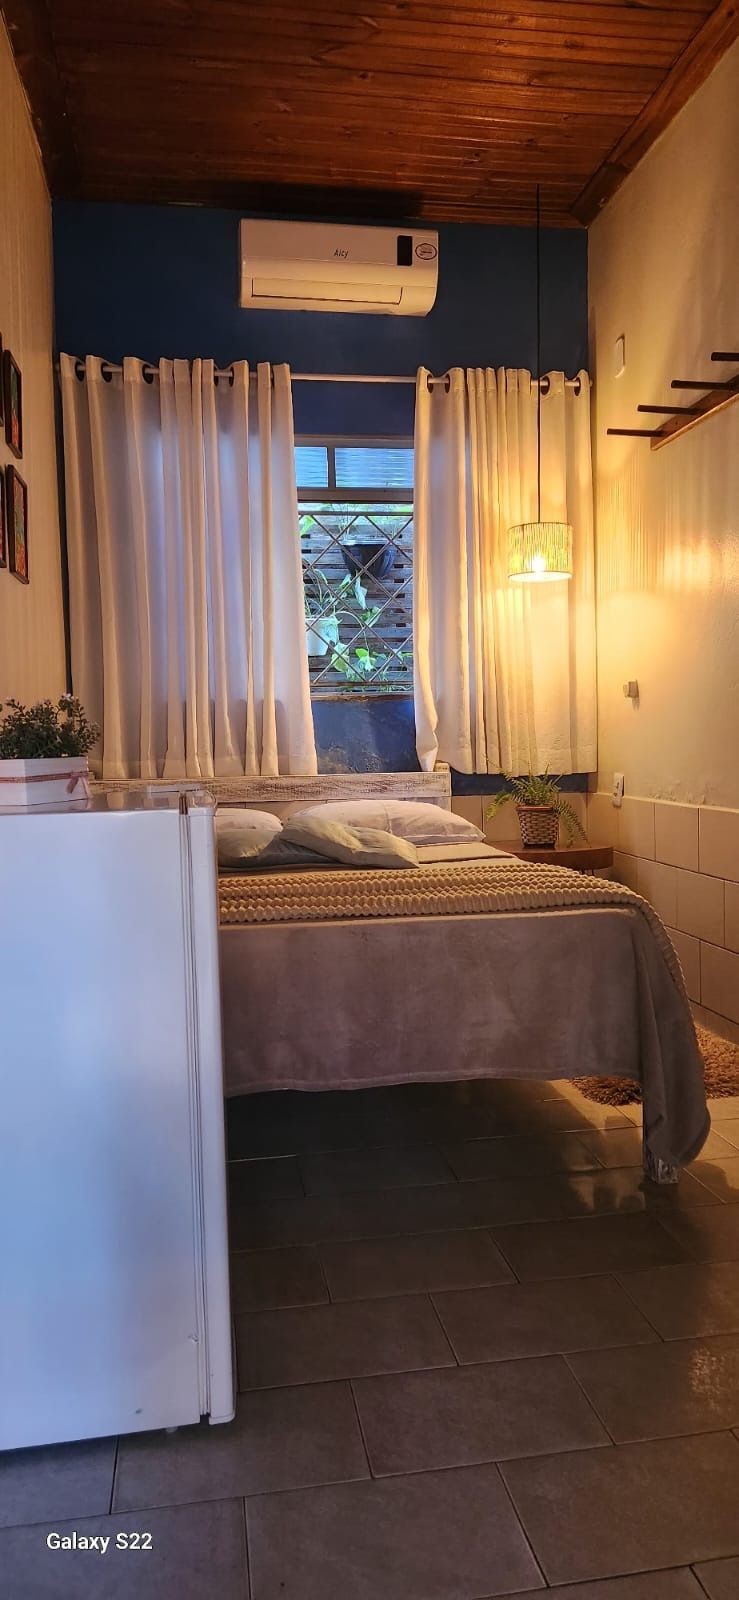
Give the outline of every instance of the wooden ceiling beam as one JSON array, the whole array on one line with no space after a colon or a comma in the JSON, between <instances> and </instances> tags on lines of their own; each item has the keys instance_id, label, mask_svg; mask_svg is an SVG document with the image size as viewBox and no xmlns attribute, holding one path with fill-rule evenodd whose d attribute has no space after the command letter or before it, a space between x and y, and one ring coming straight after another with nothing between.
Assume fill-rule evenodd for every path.
<instances>
[{"instance_id":1,"label":"wooden ceiling beam","mask_svg":"<svg viewBox=\"0 0 739 1600\"><path fill-rule=\"evenodd\" d=\"M676 114L708 76L725 52L739 37L739 0L720 0L719 4L684 50L660 87L614 147L579 195L573 207L574 216L586 225L592 222L602 208Z\"/></svg>"},{"instance_id":2,"label":"wooden ceiling beam","mask_svg":"<svg viewBox=\"0 0 739 1600\"><path fill-rule=\"evenodd\" d=\"M78 165L73 129L58 63L48 11L44 0L2 0L0 6L29 105L34 128L40 147L49 186L53 188L57 182L74 183Z\"/></svg>"}]
</instances>

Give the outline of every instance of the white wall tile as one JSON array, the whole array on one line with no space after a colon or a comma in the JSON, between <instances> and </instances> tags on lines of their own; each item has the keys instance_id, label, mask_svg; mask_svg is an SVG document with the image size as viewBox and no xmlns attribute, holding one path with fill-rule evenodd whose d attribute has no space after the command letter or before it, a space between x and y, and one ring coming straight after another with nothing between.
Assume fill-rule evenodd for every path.
<instances>
[{"instance_id":1,"label":"white wall tile","mask_svg":"<svg viewBox=\"0 0 739 1600\"><path fill-rule=\"evenodd\" d=\"M720 1036L729 1040L734 1043L739 1044L739 1024L735 1023L702 1005L692 1004L693 1015L696 1021ZM727 1102L723 1101L721 1106L725 1106Z\"/></svg>"},{"instance_id":2,"label":"white wall tile","mask_svg":"<svg viewBox=\"0 0 739 1600\"><path fill-rule=\"evenodd\" d=\"M662 919L671 927L675 927L677 923L677 868L659 862L638 858L637 878L638 882L638 891L654 908Z\"/></svg>"},{"instance_id":3,"label":"white wall tile","mask_svg":"<svg viewBox=\"0 0 739 1600\"><path fill-rule=\"evenodd\" d=\"M482 825L487 841L494 844L506 840L520 839L520 833L517 816L514 806L510 803L505 805L491 818L486 818L485 813L492 797L482 796Z\"/></svg>"},{"instance_id":4,"label":"white wall tile","mask_svg":"<svg viewBox=\"0 0 739 1600\"><path fill-rule=\"evenodd\" d=\"M638 892L638 857L615 850L614 854L613 877L619 882Z\"/></svg>"},{"instance_id":5,"label":"white wall tile","mask_svg":"<svg viewBox=\"0 0 739 1600\"><path fill-rule=\"evenodd\" d=\"M654 801L632 796L625 796L618 814L618 836L617 843L620 851L650 859L655 859Z\"/></svg>"},{"instance_id":6,"label":"white wall tile","mask_svg":"<svg viewBox=\"0 0 739 1600\"><path fill-rule=\"evenodd\" d=\"M700 944L698 940L673 928L668 926L667 931L674 946L684 975L687 990L690 1000L696 1002L700 1001Z\"/></svg>"},{"instance_id":7,"label":"white wall tile","mask_svg":"<svg viewBox=\"0 0 739 1600\"><path fill-rule=\"evenodd\" d=\"M594 844L617 845L618 810L613 805L610 795L602 792L591 793L588 797L586 826L590 842Z\"/></svg>"},{"instance_id":8,"label":"white wall tile","mask_svg":"<svg viewBox=\"0 0 739 1600\"><path fill-rule=\"evenodd\" d=\"M678 929L717 945L723 945L724 935L724 883L719 879L677 868L677 914L676 925Z\"/></svg>"},{"instance_id":9,"label":"white wall tile","mask_svg":"<svg viewBox=\"0 0 739 1600\"><path fill-rule=\"evenodd\" d=\"M739 884L731 881L725 881L725 935L724 942L727 948L739 953Z\"/></svg>"},{"instance_id":10,"label":"white wall tile","mask_svg":"<svg viewBox=\"0 0 739 1600\"><path fill-rule=\"evenodd\" d=\"M739 810L711 807L701 807L699 815L699 864L702 872L739 882Z\"/></svg>"},{"instance_id":11,"label":"white wall tile","mask_svg":"<svg viewBox=\"0 0 739 1600\"><path fill-rule=\"evenodd\" d=\"M710 943L701 942L701 1005L739 1024L739 954L718 947Z\"/></svg>"},{"instance_id":12,"label":"white wall tile","mask_svg":"<svg viewBox=\"0 0 739 1600\"><path fill-rule=\"evenodd\" d=\"M658 861L697 871L699 867L699 826L698 807L657 801L655 805L655 856Z\"/></svg>"},{"instance_id":13,"label":"white wall tile","mask_svg":"<svg viewBox=\"0 0 739 1600\"><path fill-rule=\"evenodd\" d=\"M451 803L452 812L457 815L472 823L477 827L482 829L482 821L483 801L487 797L479 796L453 796Z\"/></svg>"}]
</instances>

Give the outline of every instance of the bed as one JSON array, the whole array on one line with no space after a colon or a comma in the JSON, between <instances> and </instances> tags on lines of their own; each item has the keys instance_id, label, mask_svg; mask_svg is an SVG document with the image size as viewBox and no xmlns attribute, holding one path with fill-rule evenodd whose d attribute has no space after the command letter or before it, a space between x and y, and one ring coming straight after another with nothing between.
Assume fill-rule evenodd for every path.
<instances>
[{"instance_id":1,"label":"bed","mask_svg":"<svg viewBox=\"0 0 739 1600\"><path fill-rule=\"evenodd\" d=\"M646 1162L650 1175L666 1182L699 1151L709 1130L701 1061L677 956L655 912L624 886L581 876L561 868L533 866L483 845L420 848L421 867L415 872L358 872L352 868L220 878L222 992L227 1093L234 1095L269 1089L347 1089L421 1080L503 1077L570 1078L586 1074L635 1078L643 1088ZM307 780L309 803L348 794L383 793L451 806L449 773ZM306 783L284 780L255 780L252 802L288 814L306 802Z\"/></svg>"},{"instance_id":2,"label":"bed","mask_svg":"<svg viewBox=\"0 0 739 1600\"><path fill-rule=\"evenodd\" d=\"M645 1169L658 1182L675 1182L680 1167L699 1153L709 1129L700 1055L677 956L655 912L627 887L554 867L534 866L481 844L463 847L437 845L420 851L416 871L358 871L353 867L232 874L219 877L220 941L226 1093L235 1096L265 1090L336 1090L419 1081L485 1078L571 1078L583 1075L631 1077L643 1086ZM306 805L371 795L424 800L447 810L451 808L450 771L443 767L433 773L341 775L315 778L240 779L209 784L219 804L265 809L285 818Z\"/></svg>"}]
</instances>

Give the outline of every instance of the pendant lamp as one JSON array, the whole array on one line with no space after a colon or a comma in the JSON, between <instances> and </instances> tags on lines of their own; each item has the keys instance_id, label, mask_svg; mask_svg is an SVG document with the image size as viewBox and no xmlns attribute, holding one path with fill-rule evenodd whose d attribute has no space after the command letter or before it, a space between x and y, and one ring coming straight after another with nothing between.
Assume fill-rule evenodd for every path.
<instances>
[{"instance_id":1,"label":"pendant lamp","mask_svg":"<svg viewBox=\"0 0 739 1600\"><path fill-rule=\"evenodd\" d=\"M536 320L537 412L537 519L512 526L508 529L508 574L510 582L529 583L570 579L572 575L572 548L573 530L569 524L561 521L543 521L541 515L541 409L542 387L541 360L541 220L540 185L536 187L536 286L537 308Z\"/></svg>"}]
</instances>

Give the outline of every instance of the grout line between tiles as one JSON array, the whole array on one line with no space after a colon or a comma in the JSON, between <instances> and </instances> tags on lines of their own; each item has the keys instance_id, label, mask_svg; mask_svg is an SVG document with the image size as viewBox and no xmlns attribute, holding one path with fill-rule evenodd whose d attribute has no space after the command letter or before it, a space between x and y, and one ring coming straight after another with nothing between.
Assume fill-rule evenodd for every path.
<instances>
[{"instance_id":1,"label":"grout line between tiles","mask_svg":"<svg viewBox=\"0 0 739 1600\"><path fill-rule=\"evenodd\" d=\"M113 1465L108 1511L108 1515L112 1515L117 1481L118 1462L120 1445L120 1436L116 1437L113 1461Z\"/></svg>"},{"instance_id":2,"label":"grout line between tiles","mask_svg":"<svg viewBox=\"0 0 739 1600\"><path fill-rule=\"evenodd\" d=\"M518 1509L507 1481L499 1463L495 1463L496 1471L523 1537L525 1543L537 1572L541 1578L546 1589L550 1589L550 1585L542 1564L539 1559L534 1545Z\"/></svg>"},{"instance_id":3,"label":"grout line between tiles","mask_svg":"<svg viewBox=\"0 0 739 1600\"><path fill-rule=\"evenodd\" d=\"M250 1541L249 1528L248 1501L249 1495L242 1496L244 1532L246 1557L247 1583L247 1594L251 1600L255 1600L255 1593L252 1585Z\"/></svg>"},{"instance_id":4,"label":"grout line between tiles","mask_svg":"<svg viewBox=\"0 0 739 1600\"><path fill-rule=\"evenodd\" d=\"M587 1392L577 1373L573 1368L570 1357L578 1354L601 1353L597 1352L562 1352L562 1359L581 1392L587 1404L604 1430L611 1445L615 1446L617 1442L614 1438L608 1426L591 1397ZM643 1349L652 1347L641 1345L624 1345L621 1349Z\"/></svg>"},{"instance_id":5,"label":"grout line between tiles","mask_svg":"<svg viewBox=\"0 0 739 1600\"><path fill-rule=\"evenodd\" d=\"M431 1306L434 1317L441 1331L442 1335L453 1358L453 1363L458 1368L460 1364L450 1338L444 1326L430 1291L425 1291L425 1297Z\"/></svg>"},{"instance_id":6,"label":"grout line between tiles","mask_svg":"<svg viewBox=\"0 0 739 1600\"><path fill-rule=\"evenodd\" d=\"M368 1445L362 1420L357 1398L354 1387L355 1379L351 1378L348 1381L355 1414L367 1462L370 1478L375 1481L376 1476L373 1468Z\"/></svg>"}]
</instances>

